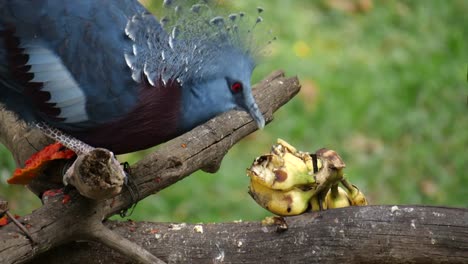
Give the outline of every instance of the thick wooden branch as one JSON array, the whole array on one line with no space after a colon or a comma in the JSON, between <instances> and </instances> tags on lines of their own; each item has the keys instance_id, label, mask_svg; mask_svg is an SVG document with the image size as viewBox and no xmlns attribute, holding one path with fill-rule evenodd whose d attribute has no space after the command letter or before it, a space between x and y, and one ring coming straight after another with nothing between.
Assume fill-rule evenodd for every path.
<instances>
[{"instance_id":1,"label":"thick wooden branch","mask_svg":"<svg viewBox=\"0 0 468 264\"><path fill-rule=\"evenodd\" d=\"M108 150L99 148L95 148L87 153L79 154L77 158L65 174L64 181L74 186L81 195L96 200L101 200L111 198L120 193L124 184L125 178L125 173L121 165L115 158L112 152Z\"/></svg>"},{"instance_id":2,"label":"thick wooden branch","mask_svg":"<svg viewBox=\"0 0 468 264\"><path fill-rule=\"evenodd\" d=\"M256 126L247 113L238 111L230 111L165 144L161 148L132 167L131 173L140 199L152 194L174 183L201 168L211 171L215 171L225 154L234 144L247 135L256 130ZM100 201L94 201L87 199L72 192L70 201L66 202L60 193L57 197L50 197L45 205L32 214L20 220L27 226L37 244L33 246L26 237L11 224L0 229L0 258L5 263L14 263L30 260L39 254L59 245L79 238L82 233L89 232L90 223L101 221L114 214L130 206L132 199L130 193L126 190L117 196L111 199ZM271 122L273 112L291 99L299 90L300 86L297 78L285 78L282 72L276 72L263 81L253 92L258 104L264 115L267 122ZM33 140L17 140L12 135L26 135L27 128L19 124L15 125L11 123L14 119L7 113L1 111L0 120L1 128L0 141L12 150L16 160L21 163L28 157L34 148L29 147L27 151L16 148L14 145ZM36 148L40 148L44 139L36 130L26 136L41 139L33 142Z\"/></svg>"},{"instance_id":3,"label":"thick wooden branch","mask_svg":"<svg viewBox=\"0 0 468 264\"><path fill-rule=\"evenodd\" d=\"M18 166L23 166L25 161L34 153L45 146L53 142L53 141L45 136L37 129L28 126L22 121L18 120L16 116L11 112L4 110L0 104L0 142L8 148L12 154Z\"/></svg>"},{"instance_id":4,"label":"thick wooden branch","mask_svg":"<svg viewBox=\"0 0 468 264\"><path fill-rule=\"evenodd\" d=\"M248 222L196 225L164 224L137 222L107 222L107 226L121 235L139 243L163 260L172 263L393 263L468 263L468 209L416 206L368 206L364 207L352 207L309 213L300 216L287 218L288 230L278 233L275 226L264 226L256 222ZM111 250L94 243L75 243L62 246L43 255L32 263L64 263L71 258L77 263L128 263L128 259Z\"/></svg>"}]
</instances>

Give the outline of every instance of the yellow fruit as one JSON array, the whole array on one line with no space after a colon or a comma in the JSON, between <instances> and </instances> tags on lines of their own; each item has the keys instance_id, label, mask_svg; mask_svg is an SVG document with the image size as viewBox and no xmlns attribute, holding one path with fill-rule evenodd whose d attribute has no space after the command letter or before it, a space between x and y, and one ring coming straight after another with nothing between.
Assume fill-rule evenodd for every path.
<instances>
[{"instance_id":1,"label":"yellow fruit","mask_svg":"<svg viewBox=\"0 0 468 264\"><path fill-rule=\"evenodd\" d=\"M351 204L357 206L363 206L368 205L368 202L364 194L358 189L358 191L356 195L351 198ZM356 188L357 190L357 187Z\"/></svg>"},{"instance_id":2,"label":"yellow fruit","mask_svg":"<svg viewBox=\"0 0 468 264\"><path fill-rule=\"evenodd\" d=\"M328 192L325 198L326 204L328 209L337 208L341 208L350 206L351 204L350 200L348 198L346 191L344 190L336 184L331 187L331 188Z\"/></svg>"},{"instance_id":3,"label":"yellow fruit","mask_svg":"<svg viewBox=\"0 0 468 264\"><path fill-rule=\"evenodd\" d=\"M257 203L266 209L276 214L284 216L301 214L310 207L312 211L324 210L334 208L346 207L352 205L366 205L367 201L363 193L355 186L346 181L344 173L345 164L337 152L325 148L317 150L314 154L299 151L284 140L278 139L276 144L272 146L270 153L257 157L247 172L250 179L249 193ZM340 180L345 187L346 191L338 186Z\"/></svg>"},{"instance_id":4,"label":"yellow fruit","mask_svg":"<svg viewBox=\"0 0 468 264\"><path fill-rule=\"evenodd\" d=\"M251 167L247 169L247 174L252 180L269 188L277 190L289 190L296 186L311 185L315 183L314 175L313 175L304 161L297 157L287 152L282 158L272 154L264 155L256 159Z\"/></svg>"},{"instance_id":5,"label":"yellow fruit","mask_svg":"<svg viewBox=\"0 0 468 264\"><path fill-rule=\"evenodd\" d=\"M327 206L324 199L322 202L322 206L320 209L319 200L319 195L315 194L310 200L310 205L311 211L315 211L326 210L327 208Z\"/></svg>"},{"instance_id":6,"label":"yellow fruit","mask_svg":"<svg viewBox=\"0 0 468 264\"><path fill-rule=\"evenodd\" d=\"M277 144L276 146L280 145L281 146L289 152L291 153L295 153L297 152L296 148L291 145L287 142L285 140L278 138L277 140Z\"/></svg>"},{"instance_id":7,"label":"yellow fruit","mask_svg":"<svg viewBox=\"0 0 468 264\"><path fill-rule=\"evenodd\" d=\"M363 206L368 205L368 202L364 194L360 191L358 187L354 185L349 183L346 179L344 179L341 181L346 190L348 196L350 200L352 205L357 206Z\"/></svg>"},{"instance_id":8,"label":"yellow fruit","mask_svg":"<svg viewBox=\"0 0 468 264\"><path fill-rule=\"evenodd\" d=\"M309 201L314 193L313 189L305 191L298 188L294 188L288 191L284 191L274 190L268 188L254 181L252 179L249 188L249 193L254 200L261 206L266 209L275 214L283 216L297 215L302 213L306 211L309 205Z\"/></svg>"}]
</instances>

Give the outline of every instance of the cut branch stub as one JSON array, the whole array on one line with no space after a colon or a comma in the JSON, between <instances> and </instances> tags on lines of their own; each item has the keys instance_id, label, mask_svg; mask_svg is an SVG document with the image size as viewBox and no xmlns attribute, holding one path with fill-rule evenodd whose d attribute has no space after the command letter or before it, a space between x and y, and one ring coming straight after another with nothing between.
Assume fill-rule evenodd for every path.
<instances>
[{"instance_id":1,"label":"cut branch stub","mask_svg":"<svg viewBox=\"0 0 468 264\"><path fill-rule=\"evenodd\" d=\"M68 170L64 176L64 182L72 185L77 188L80 194L86 197L96 200L101 200L113 197L121 192L126 176L119 162L114 157L113 153L105 149L97 148L90 152L79 156Z\"/></svg>"}]
</instances>

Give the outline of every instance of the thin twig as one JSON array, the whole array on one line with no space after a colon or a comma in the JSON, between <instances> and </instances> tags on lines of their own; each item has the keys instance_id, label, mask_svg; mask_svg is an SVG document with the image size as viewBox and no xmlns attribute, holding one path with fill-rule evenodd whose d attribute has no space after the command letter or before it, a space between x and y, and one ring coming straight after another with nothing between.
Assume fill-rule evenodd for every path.
<instances>
[{"instance_id":1,"label":"thin twig","mask_svg":"<svg viewBox=\"0 0 468 264\"><path fill-rule=\"evenodd\" d=\"M90 232L88 234L88 239L98 242L102 243L110 248L115 250L121 253L134 261L144 264L165 264L165 262L161 260L142 247L137 244L132 242L125 238L112 231L105 226L101 223L94 225L94 228L90 228Z\"/></svg>"},{"instance_id":2,"label":"thin twig","mask_svg":"<svg viewBox=\"0 0 468 264\"><path fill-rule=\"evenodd\" d=\"M8 217L18 228L22 230L25 235L31 240L32 244L36 244L36 243L32 236L25 226L16 219L15 216L8 211L5 212L5 213Z\"/></svg>"}]
</instances>

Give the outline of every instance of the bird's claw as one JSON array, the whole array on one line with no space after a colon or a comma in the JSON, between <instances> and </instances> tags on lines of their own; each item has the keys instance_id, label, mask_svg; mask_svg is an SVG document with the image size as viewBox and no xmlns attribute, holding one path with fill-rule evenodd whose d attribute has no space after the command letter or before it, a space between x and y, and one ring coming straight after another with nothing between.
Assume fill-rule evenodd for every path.
<instances>
[{"instance_id":1,"label":"bird's claw","mask_svg":"<svg viewBox=\"0 0 468 264\"><path fill-rule=\"evenodd\" d=\"M124 184L127 188L131 196L132 201L130 207L125 209L121 210L119 214L122 218L130 216L133 212L135 207L139 200L140 195L137 187L131 176L131 168L128 162L124 162L120 164L122 166L125 173ZM131 208L130 214L129 212L128 214L128 209L130 209Z\"/></svg>"}]
</instances>

